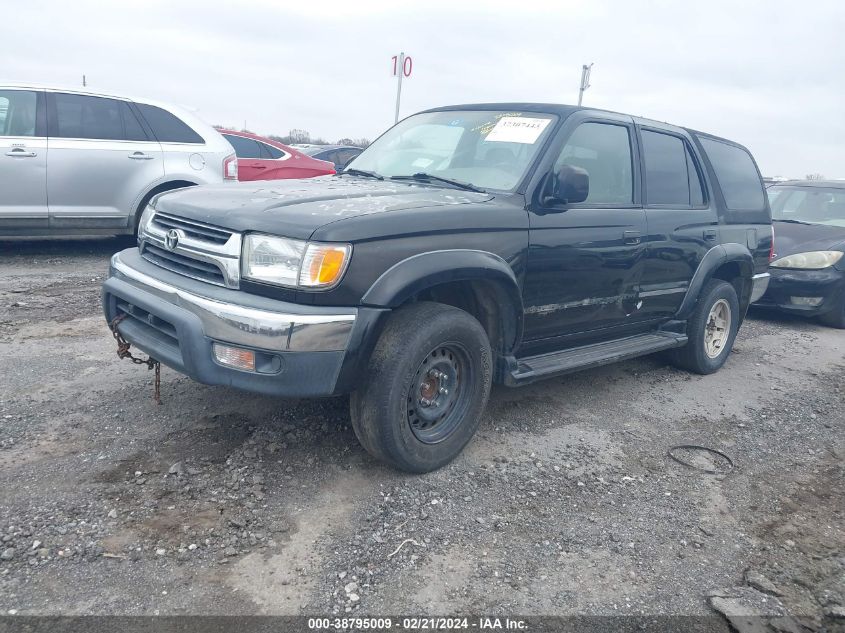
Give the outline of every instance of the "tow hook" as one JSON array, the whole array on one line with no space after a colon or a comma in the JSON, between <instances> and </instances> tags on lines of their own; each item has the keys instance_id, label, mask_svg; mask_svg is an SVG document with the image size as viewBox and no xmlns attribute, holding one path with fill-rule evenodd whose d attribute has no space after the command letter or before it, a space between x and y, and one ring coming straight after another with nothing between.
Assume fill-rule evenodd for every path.
<instances>
[{"instance_id":1,"label":"tow hook","mask_svg":"<svg viewBox=\"0 0 845 633\"><path fill-rule=\"evenodd\" d=\"M129 351L130 347L130 343L125 340L120 333L117 326L120 322L126 318L126 314L121 314L116 317L108 324L113 336L117 343L117 354L120 359L130 359L134 364L147 366L148 370L155 370L154 387L154 399L157 405L161 405L160 390L160 361L150 357L146 359L142 359L135 356Z\"/></svg>"}]
</instances>

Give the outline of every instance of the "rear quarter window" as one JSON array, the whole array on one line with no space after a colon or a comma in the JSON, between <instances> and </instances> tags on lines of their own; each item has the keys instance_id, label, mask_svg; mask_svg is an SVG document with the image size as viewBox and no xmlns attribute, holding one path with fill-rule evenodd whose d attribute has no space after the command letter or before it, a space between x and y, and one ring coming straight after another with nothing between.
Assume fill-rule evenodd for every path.
<instances>
[{"instance_id":1,"label":"rear quarter window","mask_svg":"<svg viewBox=\"0 0 845 633\"><path fill-rule=\"evenodd\" d=\"M741 147L706 137L697 136L710 162L723 195L727 209L727 221L738 223L770 223L770 217L764 187L758 171L750 154Z\"/></svg>"},{"instance_id":2,"label":"rear quarter window","mask_svg":"<svg viewBox=\"0 0 845 633\"><path fill-rule=\"evenodd\" d=\"M180 119L171 113L159 107L138 103L137 106L142 115L151 128L158 141L164 143L183 143L204 144L204 140L198 133Z\"/></svg>"}]
</instances>

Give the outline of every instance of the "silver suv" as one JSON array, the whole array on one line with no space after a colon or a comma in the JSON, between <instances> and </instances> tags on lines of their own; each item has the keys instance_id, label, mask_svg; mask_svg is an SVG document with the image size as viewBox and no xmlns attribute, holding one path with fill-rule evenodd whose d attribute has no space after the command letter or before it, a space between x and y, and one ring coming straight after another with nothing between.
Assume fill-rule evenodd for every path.
<instances>
[{"instance_id":1,"label":"silver suv","mask_svg":"<svg viewBox=\"0 0 845 633\"><path fill-rule=\"evenodd\" d=\"M133 234L147 202L157 193L186 186L237 180L237 160L230 144L215 129L187 111L154 101L75 91L19 85L0 85L0 235Z\"/></svg>"}]
</instances>

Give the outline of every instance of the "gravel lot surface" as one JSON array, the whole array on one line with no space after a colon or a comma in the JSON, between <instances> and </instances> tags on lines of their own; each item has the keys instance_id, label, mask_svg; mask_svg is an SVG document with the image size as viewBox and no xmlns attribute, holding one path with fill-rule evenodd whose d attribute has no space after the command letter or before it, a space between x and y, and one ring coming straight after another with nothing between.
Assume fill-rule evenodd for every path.
<instances>
[{"instance_id":1,"label":"gravel lot surface","mask_svg":"<svg viewBox=\"0 0 845 633\"><path fill-rule=\"evenodd\" d=\"M161 407L152 402L152 372L118 359L98 303L110 253L125 247L127 240L0 241L0 613L25 614L664 614L709 615L740 599L788 611L800 626L836 628L845 620L845 433L845 333L805 321L756 313L745 322L725 369L706 378L668 367L660 357L647 357L514 390L495 387L480 433L457 462L433 474L409 477L382 466L361 450L350 427L345 400L292 401L203 386L163 367ZM704 445L727 453L735 466L700 455L685 455L714 475L682 466L667 457L667 448L679 444Z\"/></svg>"}]
</instances>

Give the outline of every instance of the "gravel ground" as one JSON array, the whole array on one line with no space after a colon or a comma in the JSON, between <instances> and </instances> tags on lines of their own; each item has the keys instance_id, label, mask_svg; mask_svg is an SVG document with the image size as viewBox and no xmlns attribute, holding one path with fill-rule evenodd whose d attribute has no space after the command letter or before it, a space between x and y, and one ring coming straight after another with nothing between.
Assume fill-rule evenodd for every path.
<instances>
[{"instance_id":1,"label":"gravel ground","mask_svg":"<svg viewBox=\"0 0 845 633\"><path fill-rule=\"evenodd\" d=\"M647 357L514 390L495 388L478 436L455 463L428 476L404 476L377 463L360 448L350 427L345 399L287 401L203 386L163 367L161 407L152 402L152 373L119 359L98 306L109 254L124 247L126 240L0 241L0 513L0 613L23 614L580 614L711 615L732 600L754 600L791 614L801 627L833 629L845 621L844 333L804 321L754 313L744 324L726 368L711 377L694 376L667 366L659 357ZM666 456L675 444L700 444L725 452L735 466L701 455L685 455L714 475L684 467Z\"/></svg>"}]
</instances>

